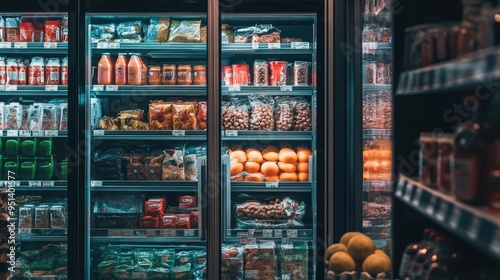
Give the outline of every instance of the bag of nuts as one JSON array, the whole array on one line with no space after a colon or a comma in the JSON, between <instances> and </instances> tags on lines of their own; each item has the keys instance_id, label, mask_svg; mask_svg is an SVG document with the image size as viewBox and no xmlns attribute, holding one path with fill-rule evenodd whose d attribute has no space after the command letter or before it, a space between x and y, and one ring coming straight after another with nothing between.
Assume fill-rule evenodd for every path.
<instances>
[{"instance_id":1,"label":"bag of nuts","mask_svg":"<svg viewBox=\"0 0 500 280\"><path fill-rule=\"evenodd\" d=\"M274 100L270 96L264 95L253 95L248 97L252 108L252 112L250 120L250 130L256 130L269 131L274 130L275 123L274 118L274 111L273 113L274 105Z\"/></svg>"},{"instance_id":2,"label":"bag of nuts","mask_svg":"<svg viewBox=\"0 0 500 280\"><path fill-rule=\"evenodd\" d=\"M236 98L231 99L231 103L227 102L223 102L222 107L222 130L249 130L249 119L248 107L243 100Z\"/></svg>"},{"instance_id":3,"label":"bag of nuts","mask_svg":"<svg viewBox=\"0 0 500 280\"><path fill-rule=\"evenodd\" d=\"M267 86L269 83L269 67L267 61L263 60L255 60L254 62L253 69L254 85L257 86Z\"/></svg>"},{"instance_id":4,"label":"bag of nuts","mask_svg":"<svg viewBox=\"0 0 500 280\"><path fill-rule=\"evenodd\" d=\"M312 126L311 125L311 110L310 103L302 97L301 97L297 99L295 108L294 109L293 131L310 131Z\"/></svg>"},{"instance_id":5,"label":"bag of nuts","mask_svg":"<svg viewBox=\"0 0 500 280\"><path fill-rule=\"evenodd\" d=\"M292 130L293 124L293 115L294 107L296 102L292 99L288 97L284 96L285 97L276 97L275 100L276 109L275 114L275 125L277 131L288 131Z\"/></svg>"}]
</instances>

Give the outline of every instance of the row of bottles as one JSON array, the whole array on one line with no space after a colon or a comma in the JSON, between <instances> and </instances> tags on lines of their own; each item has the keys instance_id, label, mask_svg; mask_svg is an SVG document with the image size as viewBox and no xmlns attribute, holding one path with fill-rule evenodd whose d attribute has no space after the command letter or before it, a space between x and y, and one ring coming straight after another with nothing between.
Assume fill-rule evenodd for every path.
<instances>
[{"instance_id":1,"label":"row of bottles","mask_svg":"<svg viewBox=\"0 0 500 280\"><path fill-rule=\"evenodd\" d=\"M30 63L29 59L22 60L22 59L0 57L0 85L68 85L68 57L63 58L61 63L60 58L53 58L33 57Z\"/></svg>"},{"instance_id":2,"label":"row of bottles","mask_svg":"<svg viewBox=\"0 0 500 280\"><path fill-rule=\"evenodd\" d=\"M141 58L140 53L130 53L130 59L126 59L126 53L119 53L115 63L108 52L103 54L98 64L97 83L101 85L109 85L113 84L118 85L126 85L124 84L136 85L147 84L147 80L148 74L146 65Z\"/></svg>"}]
</instances>

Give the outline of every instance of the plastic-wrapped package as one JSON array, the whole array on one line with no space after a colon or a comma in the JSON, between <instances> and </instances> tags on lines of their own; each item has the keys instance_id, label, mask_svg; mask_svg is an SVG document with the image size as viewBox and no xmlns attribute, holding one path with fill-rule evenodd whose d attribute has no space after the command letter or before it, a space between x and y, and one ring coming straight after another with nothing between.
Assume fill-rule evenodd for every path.
<instances>
[{"instance_id":1,"label":"plastic-wrapped package","mask_svg":"<svg viewBox=\"0 0 500 280\"><path fill-rule=\"evenodd\" d=\"M22 118L20 128L22 130L29 130L30 128L30 113L32 109L32 106L30 105L23 105L22 108Z\"/></svg>"},{"instance_id":2,"label":"plastic-wrapped package","mask_svg":"<svg viewBox=\"0 0 500 280\"><path fill-rule=\"evenodd\" d=\"M311 130L312 126L311 125L311 107L308 101L303 98L298 98L297 101L294 112L294 121L293 130L296 131L307 131Z\"/></svg>"},{"instance_id":3,"label":"plastic-wrapped package","mask_svg":"<svg viewBox=\"0 0 500 280\"><path fill-rule=\"evenodd\" d=\"M253 69L254 85L259 86L267 86L269 83L269 67L267 61L263 60L255 60L254 62Z\"/></svg>"},{"instance_id":4,"label":"plastic-wrapped package","mask_svg":"<svg viewBox=\"0 0 500 280\"><path fill-rule=\"evenodd\" d=\"M22 106L18 103L9 103L11 104L4 105L4 118L5 116L4 124L4 129L7 130L19 130L21 126L22 120Z\"/></svg>"},{"instance_id":5,"label":"plastic-wrapped package","mask_svg":"<svg viewBox=\"0 0 500 280\"><path fill-rule=\"evenodd\" d=\"M188 181L197 181L198 172L197 167L197 158L202 156L206 156L206 145L200 145L202 146L186 147L185 152L184 158L185 176L185 180Z\"/></svg>"},{"instance_id":6,"label":"plastic-wrapped package","mask_svg":"<svg viewBox=\"0 0 500 280\"><path fill-rule=\"evenodd\" d=\"M222 255L221 266L222 280L244 280L243 269L243 248L235 244L234 245L228 244L222 244Z\"/></svg>"},{"instance_id":7,"label":"plastic-wrapped package","mask_svg":"<svg viewBox=\"0 0 500 280\"><path fill-rule=\"evenodd\" d=\"M148 116L150 129L155 130L173 130L172 112L173 114L173 103L165 103L160 100L158 101L153 101L149 106L149 112Z\"/></svg>"},{"instance_id":8,"label":"plastic-wrapped package","mask_svg":"<svg viewBox=\"0 0 500 280\"><path fill-rule=\"evenodd\" d=\"M115 266L113 270L113 276L117 279L122 279L120 280L129 279L134 279L133 276L134 265L124 264L120 264L116 266Z\"/></svg>"},{"instance_id":9,"label":"plastic-wrapped package","mask_svg":"<svg viewBox=\"0 0 500 280\"><path fill-rule=\"evenodd\" d=\"M162 180L178 180L183 181L185 180L184 163L184 146L180 146L173 149L168 149L163 151L164 155L165 155L163 163L162 176Z\"/></svg>"},{"instance_id":10,"label":"plastic-wrapped package","mask_svg":"<svg viewBox=\"0 0 500 280\"><path fill-rule=\"evenodd\" d=\"M245 269L245 275L244 279L274 279L275 276L276 262L275 242L266 242L264 243L252 244L246 245L244 249Z\"/></svg>"},{"instance_id":11,"label":"plastic-wrapped package","mask_svg":"<svg viewBox=\"0 0 500 280\"><path fill-rule=\"evenodd\" d=\"M293 116L295 103L296 102L292 99L285 96L283 97L275 97L275 109L276 107L275 116L275 123L277 131L288 131L292 130L294 117Z\"/></svg>"},{"instance_id":12,"label":"plastic-wrapped package","mask_svg":"<svg viewBox=\"0 0 500 280\"><path fill-rule=\"evenodd\" d=\"M269 69L270 75L269 82L271 86L277 86L286 85L287 83L287 64L289 64L285 61L271 61L270 60L269 65L270 71Z\"/></svg>"},{"instance_id":13,"label":"plastic-wrapped package","mask_svg":"<svg viewBox=\"0 0 500 280\"><path fill-rule=\"evenodd\" d=\"M289 276L289 279L300 280L308 280L308 247L307 242L295 242L291 244L281 244L278 248L280 252L281 258L280 257L281 263L281 274L283 278L285 275Z\"/></svg>"},{"instance_id":14,"label":"plastic-wrapped package","mask_svg":"<svg viewBox=\"0 0 500 280\"><path fill-rule=\"evenodd\" d=\"M127 110L119 112L117 118L120 119L120 123L121 127L119 127L123 130L146 130L150 129L148 123L143 122L144 116L144 111L140 109L136 109L134 110Z\"/></svg>"},{"instance_id":15,"label":"plastic-wrapped package","mask_svg":"<svg viewBox=\"0 0 500 280\"><path fill-rule=\"evenodd\" d=\"M305 61L295 61L294 64L294 86L308 86L309 84L309 62Z\"/></svg>"},{"instance_id":16,"label":"plastic-wrapped package","mask_svg":"<svg viewBox=\"0 0 500 280\"><path fill-rule=\"evenodd\" d=\"M171 24L170 29L168 40L169 43L175 42L188 43L196 43L200 42L201 38L201 31L200 33L201 25L201 20L195 21L180 21L172 20Z\"/></svg>"},{"instance_id":17,"label":"plastic-wrapped package","mask_svg":"<svg viewBox=\"0 0 500 280\"><path fill-rule=\"evenodd\" d=\"M245 100L236 98L232 98L230 103L223 103L222 108L222 130L249 130L249 119L250 121L249 109L247 105Z\"/></svg>"},{"instance_id":18,"label":"plastic-wrapped package","mask_svg":"<svg viewBox=\"0 0 500 280\"><path fill-rule=\"evenodd\" d=\"M122 42L130 42L128 43L137 42L141 42L143 38L142 37L143 32L142 29L142 22L140 21L131 21L129 22L125 22L119 23L116 27L116 29L118 36Z\"/></svg>"},{"instance_id":19,"label":"plastic-wrapped package","mask_svg":"<svg viewBox=\"0 0 500 280\"><path fill-rule=\"evenodd\" d=\"M237 29L234 33L234 42L237 43L251 43L252 41L252 36L257 29L255 26L251 26L249 27Z\"/></svg>"},{"instance_id":20,"label":"plastic-wrapped package","mask_svg":"<svg viewBox=\"0 0 500 280\"><path fill-rule=\"evenodd\" d=\"M232 84L235 85L248 85L250 82L250 78L249 65L247 64L233 64L232 67Z\"/></svg>"},{"instance_id":21,"label":"plastic-wrapped package","mask_svg":"<svg viewBox=\"0 0 500 280\"><path fill-rule=\"evenodd\" d=\"M198 129L201 130L206 130L207 128L207 102L205 101L199 101L198 104L197 119Z\"/></svg>"},{"instance_id":22,"label":"plastic-wrapped package","mask_svg":"<svg viewBox=\"0 0 500 280\"><path fill-rule=\"evenodd\" d=\"M0 102L0 129L3 130L4 128L5 115L4 112L4 103L2 102Z\"/></svg>"},{"instance_id":23,"label":"plastic-wrapped package","mask_svg":"<svg viewBox=\"0 0 500 280\"><path fill-rule=\"evenodd\" d=\"M162 267L171 269L175 264L175 250L171 249L160 249L155 251L155 265L158 267Z\"/></svg>"},{"instance_id":24,"label":"plastic-wrapped package","mask_svg":"<svg viewBox=\"0 0 500 280\"><path fill-rule=\"evenodd\" d=\"M61 113L60 115L59 130L68 130L68 104L66 103L61 103L60 106Z\"/></svg>"},{"instance_id":25,"label":"plastic-wrapped package","mask_svg":"<svg viewBox=\"0 0 500 280\"><path fill-rule=\"evenodd\" d=\"M270 96L264 95L253 95L249 97L249 98L252 109L252 112L250 120L250 130L258 130L269 131L274 130L275 123L274 120L274 100Z\"/></svg>"},{"instance_id":26,"label":"plastic-wrapped package","mask_svg":"<svg viewBox=\"0 0 500 280\"><path fill-rule=\"evenodd\" d=\"M222 29L221 32L221 43L225 44L230 43L234 43L234 31L230 29Z\"/></svg>"},{"instance_id":27,"label":"plastic-wrapped package","mask_svg":"<svg viewBox=\"0 0 500 280\"><path fill-rule=\"evenodd\" d=\"M191 263L186 264L181 266L176 266L172 268L170 276L170 279L192 279L193 272Z\"/></svg>"},{"instance_id":28,"label":"plastic-wrapped package","mask_svg":"<svg viewBox=\"0 0 500 280\"><path fill-rule=\"evenodd\" d=\"M91 41L92 43L105 42L110 42L116 39L116 25L111 23L112 24L92 24L91 27Z\"/></svg>"},{"instance_id":29,"label":"plastic-wrapped package","mask_svg":"<svg viewBox=\"0 0 500 280\"><path fill-rule=\"evenodd\" d=\"M197 122L196 105L193 103L189 103L185 103L177 104L173 104L174 110L172 117L173 123L173 130L197 130Z\"/></svg>"},{"instance_id":30,"label":"plastic-wrapped package","mask_svg":"<svg viewBox=\"0 0 500 280\"><path fill-rule=\"evenodd\" d=\"M135 213L142 213L144 204L144 195L104 195L98 197L94 209L94 213L111 213L115 214L122 213L130 214Z\"/></svg>"},{"instance_id":31,"label":"plastic-wrapped package","mask_svg":"<svg viewBox=\"0 0 500 280\"><path fill-rule=\"evenodd\" d=\"M37 103L34 103L30 110L29 119L29 130L41 130L42 128L42 109L41 104Z\"/></svg>"},{"instance_id":32,"label":"plastic-wrapped package","mask_svg":"<svg viewBox=\"0 0 500 280\"><path fill-rule=\"evenodd\" d=\"M150 21L150 25L148 26L147 33L145 37L145 42L166 42L168 41L170 25L171 22L169 18L151 18Z\"/></svg>"},{"instance_id":33,"label":"plastic-wrapped package","mask_svg":"<svg viewBox=\"0 0 500 280\"><path fill-rule=\"evenodd\" d=\"M113 117L103 116L104 117L100 120L99 121L98 126L100 129L107 130L120 130L120 120Z\"/></svg>"},{"instance_id":34,"label":"plastic-wrapped package","mask_svg":"<svg viewBox=\"0 0 500 280\"><path fill-rule=\"evenodd\" d=\"M258 24L253 34L252 35L252 43L279 43L280 41L280 33L282 32L271 24Z\"/></svg>"},{"instance_id":35,"label":"plastic-wrapped package","mask_svg":"<svg viewBox=\"0 0 500 280\"><path fill-rule=\"evenodd\" d=\"M58 113L59 109L57 105L53 104L41 104L42 114L42 124L41 129L44 130L57 130L59 126L58 125Z\"/></svg>"}]
</instances>

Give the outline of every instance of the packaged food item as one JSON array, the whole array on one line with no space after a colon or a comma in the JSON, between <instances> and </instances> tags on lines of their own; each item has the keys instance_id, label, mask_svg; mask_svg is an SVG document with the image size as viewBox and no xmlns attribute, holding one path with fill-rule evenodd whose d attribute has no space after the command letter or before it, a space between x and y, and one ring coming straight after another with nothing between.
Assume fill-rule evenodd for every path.
<instances>
[{"instance_id":1,"label":"packaged food item","mask_svg":"<svg viewBox=\"0 0 500 280\"><path fill-rule=\"evenodd\" d=\"M22 107L22 116L20 128L22 130L29 130L30 117L30 113L32 109L32 106L30 105L25 105L23 106Z\"/></svg>"},{"instance_id":2,"label":"packaged food item","mask_svg":"<svg viewBox=\"0 0 500 280\"><path fill-rule=\"evenodd\" d=\"M34 29L35 27L34 34L34 42L44 42L44 28L45 30L44 24L35 24Z\"/></svg>"},{"instance_id":3,"label":"packaged food item","mask_svg":"<svg viewBox=\"0 0 500 280\"><path fill-rule=\"evenodd\" d=\"M159 228L162 229L175 229L176 227L176 216L172 214L168 214L161 217L159 221Z\"/></svg>"},{"instance_id":4,"label":"packaged food item","mask_svg":"<svg viewBox=\"0 0 500 280\"><path fill-rule=\"evenodd\" d=\"M181 266L177 266L173 267L170 275L170 279L192 279L193 275L192 266L189 262L188 264Z\"/></svg>"},{"instance_id":5,"label":"packaged food item","mask_svg":"<svg viewBox=\"0 0 500 280\"><path fill-rule=\"evenodd\" d=\"M30 64L28 77L29 85L45 85L45 65L42 57L33 57Z\"/></svg>"},{"instance_id":6,"label":"packaged food item","mask_svg":"<svg viewBox=\"0 0 500 280\"><path fill-rule=\"evenodd\" d=\"M424 184L431 185L435 185L437 181L437 160L438 156L437 139L432 133L421 133L419 138L420 144L420 161L419 165L420 169L419 171L420 177L420 181Z\"/></svg>"},{"instance_id":7,"label":"packaged food item","mask_svg":"<svg viewBox=\"0 0 500 280\"><path fill-rule=\"evenodd\" d=\"M140 218L140 228L155 229L159 228L158 227L158 222L159 218L156 216L144 216Z\"/></svg>"},{"instance_id":8,"label":"packaged food item","mask_svg":"<svg viewBox=\"0 0 500 280\"><path fill-rule=\"evenodd\" d=\"M20 176L19 176L21 180L33 180L35 177L35 163L33 162L22 162L20 166ZM22 143L26 142L28 141L25 141Z\"/></svg>"},{"instance_id":9,"label":"packaged food item","mask_svg":"<svg viewBox=\"0 0 500 280\"><path fill-rule=\"evenodd\" d=\"M248 64L233 64L232 67L232 74L233 80L232 84L235 85L248 85L250 76Z\"/></svg>"},{"instance_id":10,"label":"packaged food item","mask_svg":"<svg viewBox=\"0 0 500 280\"><path fill-rule=\"evenodd\" d=\"M128 84L133 85L141 85L142 83L142 71L143 65L139 57L139 54L135 53L131 53L131 57L128 63L127 68L127 78Z\"/></svg>"},{"instance_id":11,"label":"packaged food item","mask_svg":"<svg viewBox=\"0 0 500 280\"><path fill-rule=\"evenodd\" d=\"M19 59L16 61L18 65L18 85L26 85L27 83L27 69L26 64L21 60Z\"/></svg>"},{"instance_id":12,"label":"packaged food item","mask_svg":"<svg viewBox=\"0 0 500 280\"><path fill-rule=\"evenodd\" d=\"M234 43L234 30L230 29L230 27L226 24L222 24L221 37L221 43L225 44L230 43ZM227 29L224 29L225 28Z\"/></svg>"},{"instance_id":13,"label":"packaged food item","mask_svg":"<svg viewBox=\"0 0 500 280\"><path fill-rule=\"evenodd\" d=\"M177 214L176 217L176 229L189 229L191 228L190 219L190 215L188 214Z\"/></svg>"},{"instance_id":14,"label":"packaged food item","mask_svg":"<svg viewBox=\"0 0 500 280\"><path fill-rule=\"evenodd\" d=\"M454 146L453 141L453 135L441 135L437 140L438 157L437 158L437 180L436 182L439 190L445 193L451 193L451 166L453 155Z\"/></svg>"},{"instance_id":15,"label":"packaged food item","mask_svg":"<svg viewBox=\"0 0 500 280\"><path fill-rule=\"evenodd\" d=\"M173 104L169 103L165 103L161 101L155 101L150 103L148 116L150 129L155 130L173 130L173 116L172 118L173 110Z\"/></svg>"},{"instance_id":16,"label":"packaged food item","mask_svg":"<svg viewBox=\"0 0 500 280\"><path fill-rule=\"evenodd\" d=\"M19 42L20 40L19 22L19 18L17 17L8 17L6 18L5 19L5 41L8 42Z\"/></svg>"},{"instance_id":17,"label":"packaged food item","mask_svg":"<svg viewBox=\"0 0 500 280\"><path fill-rule=\"evenodd\" d=\"M91 41L92 43L105 42L110 42L117 38L116 31L116 25L112 23L110 24L92 24L91 27Z\"/></svg>"},{"instance_id":18,"label":"packaged food item","mask_svg":"<svg viewBox=\"0 0 500 280\"><path fill-rule=\"evenodd\" d=\"M42 122L41 129L44 130L57 130L58 128L58 106L53 104L43 103L45 104L41 104L42 114Z\"/></svg>"},{"instance_id":19,"label":"packaged food item","mask_svg":"<svg viewBox=\"0 0 500 280\"><path fill-rule=\"evenodd\" d=\"M52 205L50 208L50 227L53 228L67 228L67 221L66 212L67 212L64 205Z\"/></svg>"},{"instance_id":20,"label":"packaged food item","mask_svg":"<svg viewBox=\"0 0 500 280\"><path fill-rule=\"evenodd\" d=\"M275 125L274 120L274 109L273 111L274 104L274 100L270 96L264 95L254 95L249 97L250 103L252 107L252 112L250 120L250 130L260 130L269 131L273 130Z\"/></svg>"},{"instance_id":21,"label":"packaged food item","mask_svg":"<svg viewBox=\"0 0 500 280\"><path fill-rule=\"evenodd\" d=\"M201 36L201 31L200 33L201 25L201 20L193 21L180 21L172 20L171 23L169 36L168 41L170 43L174 42L189 43L195 43L200 42Z\"/></svg>"},{"instance_id":22,"label":"packaged food item","mask_svg":"<svg viewBox=\"0 0 500 280\"><path fill-rule=\"evenodd\" d=\"M251 26L249 27L241 28L236 30L234 34L234 42L237 43L251 43L252 41L252 36L256 30L256 28L255 26Z\"/></svg>"},{"instance_id":23,"label":"packaged food item","mask_svg":"<svg viewBox=\"0 0 500 280\"><path fill-rule=\"evenodd\" d=\"M224 280L244 280L243 269L243 248L235 244L222 244L221 273L221 278Z\"/></svg>"},{"instance_id":24,"label":"packaged food item","mask_svg":"<svg viewBox=\"0 0 500 280\"><path fill-rule=\"evenodd\" d=\"M0 41L2 42L6 40L5 27L5 22L4 18L0 16Z\"/></svg>"},{"instance_id":25,"label":"packaged food item","mask_svg":"<svg viewBox=\"0 0 500 280\"><path fill-rule=\"evenodd\" d=\"M68 22L68 16L63 16L61 20L61 42L68 42L69 29Z\"/></svg>"},{"instance_id":26,"label":"packaged food item","mask_svg":"<svg viewBox=\"0 0 500 280\"><path fill-rule=\"evenodd\" d=\"M60 84L63 85L68 85L68 58L66 57L62 59L61 67L61 71Z\"/></svg>"},{"instance_id":27,"label":"packaged food item","mask_svg":"<svg viewBox=\"0 0 500 280\"><path fill-rule=\"evenodd\" d=\"M162 180L162 172L163 160L163 156L161 152L157 155L148 156L145 158L145 162L144 166L145 170L146 180L150 181L153 180Z\"/></svg>"},{"instance_id":28,"label":"packaged food item","mask_svg":"<svg viewBox=\"0 0 500 280\"><path fill-rule=\"evenodd\" d=\"M187 251L182 251L175 254L175 264L176 266L180 266L185 265L189 263L192 263L192 256L191 252Z\"/></svg>"},{"instance_id":29,"label":"packaged food item","mask_svg":"<svg viewBox=\"0 0 500 280\"><path fill-rule=\"evenodd\" d=\"M148 70L147 65L142 59L140 54L138 54L138 58L141 64L141 84L145 85L146 83L147 85Z\"/></svg>"},{"instance_id":30,"label":"packaged food item","mask_svg":"<svg viewBox=\"0 0 500 280\"><path fill-rule=\"evenodd\" d=\"M302 39L301 38L287 37L283 37L285 38L281 38L281 43L289 43L298 42L302 42Z\"/></svg>"},{"instance_id":31,"label":"packaged food item","mask_svg":"<svg viewBox=\"0 0 500 280\"><path fill-rule=\"evenodd\" d=\"M202 156L206 156L206 145L202 145L200 146L186 147L185 152L184 158L185 174L185 180L188 181L197 181L198 172L197 167L197 158Z\"/></svg>"},{"instance_id":32,"label":"packaged food item","mask_svg":"<svg viewBox=\"0 0 500 280\"><path fill-rule=\"evenodd\" d=\"M119 53L115 64L114 71L115 71L114 76L114 84L117 85L123 85L127 84L127 62L125 57L126 53Z\"/></svg>"},{"instance_id":33,"label":"packaged food item","mask_svg":"<svg viewBox=\"0 0 500 280\"><path fill-rule=\"evenodd\" d=\"M18 103L11 103L7 105L4 105L4 115L5 119L4 124L4 129L7 130L19 130L22 122L22 106Z\"/></svg>"},{"instance_id":34,"label":"packaged food item","mask_svg":"<svg viewBox=\"0 0 500 280\"><path fill-rule=\"evenodd\" d=\"M115 279L134 279L133 274L134 266L126 264L119 264L115 266L113 270L113 275Z\"/></svg>"},{"instance_id":35,"label":"packaged food item","mask_svg":"<svg viewBox=\"0 0 500 280\"><path fill-rule=\"evenodd\" d=\"M253 69L254 85L259 86L267 86L269 83L269 69L267 61L263 60L255 60L253 67Z\"/></svg>"},{"instance_id":36,"label":"packaged food item","mask_svg":"<svg viewBox=\"0 0 500 280\"><path fill-rule=\"evenodd\" d=\"M59 21L55 20L47 20L45 23L45 32L44 41L47 42L60 42L61 40L61 25Z\"/></svg>"},{"instance_id":37,"label":"packaged food item","mask_svg":"<svg viewBox=\"0 0 500 280\"><path fill-rule=\"evenodd\" d=\"M176 180L183 181L185 180L184 165L184 146L180 146L173 149L168 149L163 151L165 156L164 159L162 173L162 180Z\"/></svg>"},{"instance_id":38,"label":"packaged food item","mask_svg":"<svg viewBox=\"0 0 500 280\"><path fill-rule=\"evenodd\" d=\"M311 118L312 118L311 112L311 108L309 102L303 98L298 98L295 106L294 115L293 130L296 131L310 131L312 128Z\"/></svg>"},{"instance_id":39,"label":"packaged food item","mask_svg":"<svg viewBox=\"0 0 500 280\"><path fill-rule=\"evenodd\" d=\"M224 65L222 71L222 78L223 86L228 86L233 84L233 73L232 66L230 65Z\"/></svg>"},{"instance_id":40,"label":"packaged food item","mask_svg":"<svg viewBox=\"0 0 500 280\"><path fill-rule=\"evenodd\" d=\"M172 117L173 123L173 130L197 130L197 119L196 108L194 103L182 103L180 104L173 104L173 109L174 109Z\"/></svg>"},{"instance_id":41,"label":"packaged food item","mask_svg":"<svg viewBox=\"0 0 500 280\"><path fill-rule=\"evenodd\" d=\"M7 82L7 75L5 57L0 57L0 85L5 85Z\"/></svg>"},{"instance_id":42,"label":"packaged food item","mask_svg":"<svg viewBox=\"0 0 500 280\"><path fill-rule=\"evenodd\" d=\"M166 42L168 41L170 25L170 19L168 18L151 18L150 21L144 41L147 42Z\"/></svg>"},{"instance_id":43,"label":"packaged food item","mask_svg":"<svg viewBox=\"0 0 500 280\"><path fill-rule=\"evenodd\" d=\"M164 213L166 205L166 201L165 197L161 197L163 198L151 198L147 201L145 201L145 214L149 216L162 216Z\"/></svg>"},{"instance_id":44,"label":"packaged food item","mask_svg":"<svg viewBox=\"0 0 500 280\"><path fill-rule=\"evenodd\" d=\"M29 22L20 22L19 26L20 38L20 42L34 42L34 27L33 23Z\"/></svg>"},{"instance_id":45,"label":"packaged food item","mask_svg":"<svg viewBox=\"0 0 500 280\"><path fill-rule=\"evenodd\" d=\"M135 109L137 110L128 110L122 111L118 114L117 118L120 119L121 130L148 130L149 128L148 124L142 121L144 117L144 111L139 109Z\"/></svg>"},{"instance_id":46,"label":"packaged food item","mask_svg":"<svg viewBox=\"0 0 500 280\"><path fill-rule=\"evenodd\" d=\"M148 77L148 84L153 85L160 85L161 83L161 72L162 74L161 67L159 66L149 66Z\"/></svg>"},{"instance_id":47,"label":"packaged food item","mask_svg":"<svg viewBox=\"0 0 500 280\"><path fill-rule=\"evenodd\" d=\"M190 223L192 228L199 228L199 216L198 212L192 212L190 215Z\"/></svg>"},{"instance_id":48,"label":"packaged food item","mask_svg":"<svg viewBox=\"0 0 500 280\"><path fill-rule=\"evenodd\" d=\"M100 120L99 121L99 128L105 130L120 130L120 120L112 117L105 116Z\"/></svg>"},{"instance_id":49,"label":"packaged food item","mask_svg":"<svg viewBox=\"0 0 500 280\"><path fill-rule=\"evenodd\" d=\"M207 26L205 26L200 28L200 42L202 43L206 43L207 31Z\"/></svg>"},{"instance_id":50,"label":"packaged food item","mask_svg":"<svg viewBox=\"0 0 500 280\"><path fill-rule=\"evenodd\" d=\"M289 279L304 280L308 280L308 247L307 242L295 242L291 244L281 244L279 247L281 258L281 274L283 278L287 275Z\"/></svg>"},{"instance_id":51,"label":"packaged food item","mask_svg":"<svg viewBox=\"0 0 500 280\"><path fill-rule=\"evenodd\" d=\"M40 205L35 207L35 222L34 227L37 228L49 228L49 206L47 205Z\"/></svg>"},{"instance_id":52,"label":"packaged food item","mask_svg":"<svg viewBox=\"0 0 500 280\"><path fill-rule=\"evenodd\" d=\"M206 130L207 128L207 102L205 101L199 101L198 104L198 115L197 119L198 129L201 130Z\"/></svg>"},{"instance_id":53,"label":"packaged food item","mask_svg":"<svg viewBox=\"0 0 500 280\"><path fill-rule=\"evenodd\" d=\"M21 228L33 228L34 226L34 221L35 215L34 217L35 211L35 206L31 204L25 204L27 205L20 206L18 212L19 210L19 218L18 227Z\"/></svg>"},{"instance_id":54,"label":"packaged food item","mask_svg":"<svg viewBox=\"0 0 500 280\"><path fill-rule=\"evenodd\" d=\"M294 117L293 119L295 101L285 97L276 97L275 100L276 107L275 118L276 131L288 131L292 130Z\"/></svg>"},{"instance_id":55,"label":"packaged food item","mask_svg":"<svg viewBox=\"0 0 500 280\"><path fill-rule=\"evenodd\" d=\"M61 66L58 58L50 58L46 66L46 71L45 75L46 79L46 84L49 85L59 85L60 79L60 68Z\"/></svg>"},{"instance_id":56,"label":"packaged food item","mask_svg":"<svg viewBox=\"0 0 500 280\"><path fill-rule=\"evenodd\" d=\"M252 43L279 43L280 41L280 35L281 31L278 29L272 26L272 24L258 24L253 34L252 35Z\"/></svg>"},{"instance_id":57,"label":"packaged food item","mask_svg":"<svg viewBox=\"0 0 500 280\"><path fill-rule=\"evenodd\" d=\"M244 249L245 269L245 279L274 279L275 276L276 260L275 243L271 241L263 243L245 245Z\"/></svg>"},{"instance_id":58,"label":"packaged food item","mask_svg":"<svg viewBox=\"0 0 500 280\"><path fill-rule=\"evenodd\" d=\"M294 64L294 85L297 86L308 86L309 84L309 62L305 61L295 61Z\"/></svg>"},{"instance_id":59,"label":"packaged food item","mask_svg":"<svg viewBox=\"0 0 500 280\"><path fill-rule=\"evenodd\" d=\"M270 61L269 64L270 71L270 75L269 82L271 86L277 86L286 85L287 83L287 62L285 61Z\"/></svg>"},{"instance_id":60,"label":"packaged food item","mask_svg":"<svg viewBox=\"0 0 500 280\"><path fill-rule=\"evenodd\" d=\"M391 63L388 62L382 59L377 59L376 64L376 72L375 76L376 78L375 80L377 84L391 84L392 82L392 76Z\"/></svg>"},{"instance_id":61,"label":"packaged food item","mask_svg":"<svg viewBox=\"0 0 500 280\"><path fill-rule=\"evenodd\" d=\"M192 74L192 67L189 65L179 65L177 68L177 84L180 85L190 85L193 83Z\"/></svg>"},{"instance_id":62,"label":"packaged food item","mask_svg":"<svg viewBox=\"0 0 500 280\"><path fill-rule=\"evenodd\" d=\"M165 64L162 68L162 84L167 85L175 85L177 81L177 69L176 65L172 65Z\"/></svg>"},{"instance_id":63,"label":"packaged food item","mask_svg":"<svg viewBox=\"0 0 500 280\"><path fill-rule=\"evenodd\" d=\"M103 53L101 58L98 64L98 84L103 85L108 85L112 84L113 78L113 67L112 62L110 57L110 53Z\"/></svg>"},{"instance_id":64,"label":"packaged food item","mask_svg":"<svg viewBox=\"0 0 500 280\"><path fill-rule=\"evenodd\" d=\"M4 106L4 102L0 102L0 129L3 130L4 128L5 119ZM1 151L1 147L0 145L0 149Z\"/></svg>"},{"instance_id":65,"label":"packaged food item","mask_svg":"<svg viewBox=\"0 0 500 280\"><path fill-rule=\"evenodd\" d=\"M18 85L19 80L18 76L19 74L18 65L15 59L8 58L10 59L7 59L6 69L7 79L6 84L11 85Z\"/></svg>"},{"instance_id":66,"label":"packaged food item","mask_svg":"<svg viewBox=\"0 0 500 280\"><path fill-rule=\"evenodd\" d=\"M120 23L116 26L116 30L119 38L123 40L121 41L128 42L133 42L137 43L142 41L142 22L140 21L132 21L128 22L124 22Z\"/></svg>"},{"instance_id":67,"label":"packaged food item","mask_svg":"<svg viewBox=\"0 0 500 280\"><path fill-rule=\"evenodd\" d=\"M196 197L192 196L180 196L179 199L179 209L184 209L193 208L197 207L196 201Z\"/></svg>"},{"instance_id":68,"label":"packaged food item","mask_svg":"<svg viewBox=\"0 0 500 280\"><path fill-rule=\"evenodd\" d=\"M206 85L206 66L202 65L197 65L193 66L193 85Z\"/></svg>"},{"instance_id":69,"label":"packaged food item","mask_svg":"<svg viewBox=\"0 0 500 280\"><path fill-rule=\"evenodd\" d=\"M60 107L61 115L59 125L59 130L68 130L68 104L66 103L61 103L59 107Z\"/></svg>"},{"instance_id":70,"label":"packaged food item","mask_svg":"<svg viewBox=\"0 0 500 280\"><path fill-rule=\"evenodd\" d=\"M248 130L249 128L250 115L249 114L249 109L244 100L233 98L230 103L223 103L222 108L222 128L225 130Z\"/></svg>"}]
</instances>

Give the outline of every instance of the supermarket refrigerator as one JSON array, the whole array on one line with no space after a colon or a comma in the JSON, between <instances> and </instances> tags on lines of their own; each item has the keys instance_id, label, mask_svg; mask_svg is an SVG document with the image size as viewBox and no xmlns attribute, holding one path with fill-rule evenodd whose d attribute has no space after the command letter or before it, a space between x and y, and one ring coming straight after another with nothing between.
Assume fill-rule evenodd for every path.
<instances>
[{"instance_id":1,"label":"supermarket refrigerator","mask_svg":"<svg viewBox=\"0 0 500 280\"><path fill-rule=\"evenodd\" d=\"M70 94L76 68L70 64L75 62L76 38L69 34L68 30L75 27L75 18L76 5L68 4L47 7L44 3L33 1L23 1L23 3L2 3L0 10L0 172L1 204L0 217L1 253L0 272L2 279L23 275L31 279L42 274L53 279L68 279L68 264L72 258L67 252L72 249L68 227L70 212L67 201L72 197L67 187L73 183L70 178L74 167L71 162L74 158L70 147L74 138L69 136L77 131L70 125L76 120L71 117L76 100Z\"/></svg>"}]
</instances>

